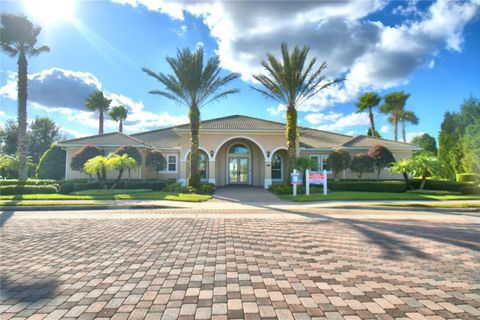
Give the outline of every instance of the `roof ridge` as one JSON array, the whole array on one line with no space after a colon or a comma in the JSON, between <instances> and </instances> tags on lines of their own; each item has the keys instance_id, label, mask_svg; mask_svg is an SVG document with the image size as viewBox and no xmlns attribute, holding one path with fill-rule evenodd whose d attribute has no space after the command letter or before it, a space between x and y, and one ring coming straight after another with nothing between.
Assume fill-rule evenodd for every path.
<instances>
[{"instance_id":1,"label":"roof ridge","mask_svg":"<svg viewBox=\"0 0 480 320\"><path fill-rule=\"evenodd\" d=\"M75 138L64 140L61 142L69 142L76 141L88 138L98 137L102 137L115 134L120 134L120 132L110 132L108 133L98 134L94 135L86 136ZM126 134L121 133L124 135ZM128 136L127 134L126 136Z\"/></svg>"},{"instance_id":2,"label":"roof ridge","mask_svg":"<svg viewBox=\"0 0 480 320\"><path fill-rule=\"evenodd\" d=\"M369 136L367 135L362 134L354 137L350 140L343 144L342 146L355 140L356 139L363 137L377 140L396 143L407 145L416 146L415 144L403 142L397 141L392 140L388 139L381 138Z\"/></svg>"},{"instance_id":3,"label":"roof ridge","mask_svg":"<svg viewBox=\"0 0 480 320\"><path fill-rule=\"evenodd\" d=\"M347 137L353 138L353 136L345 134L329 131L313 128L300 126L297 128L303 129L312 130L326 133L331 134Z\"/></svg>"}]
</instances>

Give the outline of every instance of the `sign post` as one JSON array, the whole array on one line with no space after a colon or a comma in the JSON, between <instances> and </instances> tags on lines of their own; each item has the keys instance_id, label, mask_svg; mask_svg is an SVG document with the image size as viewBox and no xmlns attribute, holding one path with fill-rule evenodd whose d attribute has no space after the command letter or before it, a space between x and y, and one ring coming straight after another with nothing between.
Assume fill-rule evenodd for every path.
<instances>
[{"instance_id":1,"label":"sign post","mask_svg":"<svg viewBox=\"0 0 480 320\"><path fill-rule=\"evenodd\" d=\"M327 174L326 170L323 170L323 172L310 172L307 168L306 173L306 195L310 195L310 184L318 185L322 184L323 186L323 194L327 196Z\"/></svg>"},{"instance_id":2,"label":"sign post","mask_svg":"<svg viewBox=\"0 0 480 320\"><path fill-rule=\"evenodd\" d=\"M291 172L291 183L293 187L293 196L296 196L297 194L297 184L300 184L300 175L295 168L292 174Z\"/></svg>"},{"instance_id":3,"label":"sign post","mask_svg":"<svg viewBox=\"0 0 480 320\"><path fill-rule=\"evenodd\" d=\"M310 195L310 170L308 169L307 168L305 173L306 175L306 195Z\"/></svg>"}]
</instances>

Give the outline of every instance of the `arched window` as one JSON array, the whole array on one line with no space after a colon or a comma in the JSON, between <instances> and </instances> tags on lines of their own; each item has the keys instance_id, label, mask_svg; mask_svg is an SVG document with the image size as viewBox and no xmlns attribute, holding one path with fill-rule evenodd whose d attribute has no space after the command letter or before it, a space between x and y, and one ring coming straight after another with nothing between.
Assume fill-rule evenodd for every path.
<instances>
[{"instance_id":1,"label":"arched window","mask_svg":"<svg viewBox=\"0 0 480 320\"><path fill-rule=\"evenodd\" d=\"M249 153L249 149L245 146L241 144L236 144L232 146L229 151L229 154L247 154Z\"/></svg>"},{"instance_id":2,"label":"arched window","mask_svg":"<svg viewBox=\"0 0 480 320\"><path fill-rule=\"evenodd\" d=\"M271 176L272 180L283 180L283 160L281 156L277 154L275 154L272 156L271 167Z\"/></svg>"},{"instance_id":3,"label":"arched window","mask_svg":"<svg viewBox=\"0 0 480 320\"><path fill-rule=\"evenodd\" d=\"M199 155L198 161L198 165L200 177L201 180L204 181L208 180L208 159L206 154L202 152Z\"/></svg>"}]
</instances>

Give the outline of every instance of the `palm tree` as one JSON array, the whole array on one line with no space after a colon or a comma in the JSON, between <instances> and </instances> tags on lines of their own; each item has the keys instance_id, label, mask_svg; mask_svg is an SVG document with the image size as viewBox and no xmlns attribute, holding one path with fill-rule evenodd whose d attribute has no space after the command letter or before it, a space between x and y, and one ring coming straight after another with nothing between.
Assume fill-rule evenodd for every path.
<instances>
[{"instance_id":1,"label":"palm tree","mask_svg":"<svg viewBox=\"0 0 480 320\"><path fill-rule=\"evenodd\" d=\"M378 132L375 130L374 119L372 109L373 108L377 106L380 102L381 101L381 97L375 92L366 92L361 96L360 96L359 100L356 104L357 109L357 113L363 112L367 109L368 109L371 128L370 127L371 136L375 137L375 134Z\"/></svg>"},{"instance_id":2,"label":"palm tree","mask_svg":"<svg viewBox=\"0 0 480 320\"><path fill-rule=\"evenodd\" d=\"M167 57L166 60L173 71L173 74L156 73L146 68L141 68L145 73L161 82L165 86L165 90L153 90L149 92L152 94L157 94L168 98L184 105L189 108L189 116L191 129L190 136L191 141L190 164L190 171L188 181L188 186L197 187L200 182L200 177L198 169L198 158L200 115L200 109L207 104L239 91L238 89L223 90L223 86L240 76L236 73L229 73L224 76L220 75L221 70L219 56L215 55L209 58L204 66L204 49L201 47L194 52L187 48L182 50L178 49L176 57Z\"/></svg>"},{"instance_id":3,"label":"palm tree","mask_svg":"<svg viewBox=\"0 0 480 320\"><path fill-rule=\"evenodd\" d=\"M321 73L327 68L325 61L317 69L313 69L317 59L313 58L308 62L306 61L309 51L309 47L305 46L301 49L296 45L290 55L287 44L284 41L281 45L282 60L277 60L274 55L267 53L267 61L262 61L261 64L266 70L266 74L257 74L252 76L264 87L260 89L255 87L252 87L267 97L277 101L286 106L286 113L287 121L286 130L288 153L288 171L293 173L296 163L296 145L298 137L297 128L297 110L300 105L319 92L333 84L345 80L343 79L336 79L330 82L325 82L325 77Z\"/></svg>"},{"instance_id":4,"label":"palm tree","mask_svg":"<svg viewBox=\"0 0 480 320\"><path fill-rule=\"evenodd\" d=\"M111 167L119 172L116 180L112 187L113 190L116 187L122 176L124 171L126 170L129 172L137 167L137 163L135 159L126 154L121 155L110 153L107 158L110 163Z\"/></svg>"},{"instance_id":5,"label":"palm tree","mask_svg":"<svg viewBox=\"0 0 480 320\"><path fill-rule=\"evenodd\" d=\"M18 147L17 151L19 160L19 179L26 179L28 175L27 156L27 85L28 65L27 56L32 57L38 56L41 53L50 51L48 46L42 46L36 47L37 38L41 31L41 27L35 26L24 16L19 16L8 14L1 14L0 42L1 50L11 57L18 57L17 61L18 69L17 95L18 105L18 132L17 143Z\"/></svg>"},{"instance_id":6,"label":"palm tree","mask_svg":"<svg viewBox=\"0 0 480 320\"><path fill-rule=\"evenodd\" d=\"M392 173L397 174L402 174L407 185L408 189L413 189L413 188L409 179L409 173L412 172L412 160L408 159L401 159L391 164L391 165L388 170Z\"/></svg>"},{"instance_id":7,"label":"palm tree","mask_svg":"<svg viewBox=\"0 0 480 320\"><path fill-rule=\"evenodd\" d=\"M389 94L384 97L384 104L380 108L380 112L391 115L391 122L394 127L394 140L398 142L398 129L399 115L403 110L407 100L411 95L399 90L398 92L393 92Z\"/></svg>"},{"instance_id":8,"label":"palm tree","mask_svg":"<svg viewBox=\"0 0 480 320\"><path fill-rule=\"evenodd\" d=\"M103 134L104 132L104 112L107 112L109 110L109 106L112 100L109 99L105 97L102 91L96 91L90 95L87 99L86 102L86 108L92 111L98 111L99 113L99 129L98 134Z\"/></svg>"},{"instance_id":9,"label":"palm tree","mask_svg":"<svg viewBox=\"0 0 480 320\"><path fill-rule=\"evenodd\" d=\"M122 133L123 131L123 121L127 118L128 112L128 110L123 105L119 105L119 106L112 107L109 113L110 117L115 121L119 122L119 132Z\"/></svg>"},{"instance_id":10,"label":"palm tree","mask_svg":"<svg viewBox=\"0 0 480 320\"><path fill-rule=\"evenodd\" d=\"M403 110L399 112L398 117L398 121L400 121L402 125L402 140L405 144L406 142L406 135L405 124L406 122L410 122L411 124L416 125L420 122L417 116L411 111L407 111ZM389 122L393 124L393 118L391 115L388 119Z\"/></svg>"}]
</instances>

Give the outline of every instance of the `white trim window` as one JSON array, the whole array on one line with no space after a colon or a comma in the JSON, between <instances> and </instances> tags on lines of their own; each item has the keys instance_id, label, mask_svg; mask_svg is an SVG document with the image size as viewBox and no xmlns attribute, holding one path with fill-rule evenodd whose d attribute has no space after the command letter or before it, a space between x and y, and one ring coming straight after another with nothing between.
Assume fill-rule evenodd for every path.
<instances>
[{"instance_id":1,"label":"white trim window","mask_svg":"<svg viewBox=\"0 0 480 320\"><path fill-rule=\"evenodd\" d=\"M166 172L171 173L177 173L178 161L178 156L175 154L168 154L167 157Z\"/></svg>"},{"instance_id":2,"label":"white trim window","mask_svg":"<svg viewBox=\"0 0 480 320\"><path fill-rule=\"evenodd\" d=\"M326 163L326 159L327 159L329 155L327 154L320 155L316 154L317 155L310 155L310 158L315 159L317 160L319 170L321 171L325 170L329 173L331 173L331 171L328 167Z\"/></svg>"},{"instance_id":3,"label":"white trim window","mask_svg":"<svg viewBox=\"0 0 480 320\"><path fill-rule=\"evenodd\" d=\"M207 155L203 152L200 152L199 154L198 163L198 167L201 181L208 181L208 159Z\"/></svg>"},{"instance_id":4,"label":"white trim window","mask_svg":"<svg viewBox=\"0 0 480 320\"><path fill-rule=\"evenodd\" d=\"M275 153L272 157L271 164L271 177L273 181L283 181L283 159L280 155L276 154Z\"/></svg>"}]
</instances>

